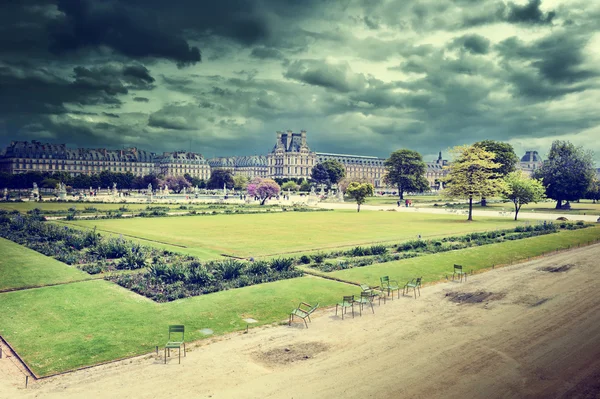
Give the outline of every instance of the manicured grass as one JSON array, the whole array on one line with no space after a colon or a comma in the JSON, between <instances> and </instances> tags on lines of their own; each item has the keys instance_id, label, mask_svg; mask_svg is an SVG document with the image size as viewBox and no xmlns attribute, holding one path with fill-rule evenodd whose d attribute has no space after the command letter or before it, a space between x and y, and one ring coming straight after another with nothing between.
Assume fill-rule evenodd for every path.
<instances>
[{"instance_id":1,"label":"manicured grass","mask_svg":"<svg viewBox=\"0 0 600 399\"><path fill-rule=\"evenodd\" d=\"M258 320L257 326L285 320L290 311L301 301L315 302L320 301L322 305L331 305L348 291L358 293L360 289L345 284L308 276L211 294L163 304L158 304L111 283L100 280L0 294L0 314L12 315L0 321L0 333L38 375L43 376L75 368L153 351L157 344L161 349L167 342L168 324L184 324L186 328L186 342L194 341L206 337L198 330L206 328L212 329L215 335L246 329L246 322L242 320L249 317Z\"/></svg>"},{"instance_id":2,"label":"manicured grass","mask_svg":"<svg viewBox=\"0 0 600 399\"><path fill-rule=\"evenodd\" d=\"M553 234L502 243L470 248L397 261L373 265L366 267L360 267L328 273L326 275L346 281L379 285L381 276L389 275L391 279L396 279L402 285L413 278L422 276L425 283L443 279L452 272L454 264L460 264L469 272L492 267L494 265L504 265L514 263L557 250L566 249L577 245L600 240L600 227L592 227L573 231L563 231Z\"/></svg>"},{"instance_id":3,"label":"manicured grass","mask_svg":"<svg viewBox=\"0 0 600 399\"><path fill-rule=\"evenodd\" d=\"M581 215L585 214L590 215L600 215L600 203L594 203L590 200L581 200L579 203L575 202L570 203L571 207L571 210L559 209L555 209L556 202L543 202L524 205L521 209L519 215L522 213L534 212L543 213L560 213L568 218L568 214ZM472 206L474 210L503 211L514 212L514 206L512 202L499 203L496 202L492 203L488 203L488 205L484 207L477 205ZM452 209L468 209L468 204L462 204L460 205L454 205Z\"/></svg>"},{"instance_id":4,"label":"manicured grass","mask_svg":"<svg viewBox=\"0 0 600 399\"><path fill-rule=\"evenodd\" d=\"M90 279L90 275L56 260L45 256L37 252L0 237L0 275L0 291L12 290L27 287L37 287L52 284L56 284L69 282Z\"/></svg>"},{"instance_id":5,"label":"manicured grass","mask_svg":"<svg viewBox=\"0 0 600 399\"><path fill-rule=\"evenodd\" d=\"M520 223L504 218L478 218L473 222L466 222L464 216L390 212L358 212L337 210L330 212L289 212L265 214L195 216L176 218L138 218L130 220L81 220L69 222L68 224L92 228L96 225L99 232L110 232L180 246L179 251L186 252L198 249L214 251L216 253L244 257L255 257L369 244L379 242L398 242L416 238L419 234L424 238L428 237L513 227Z\"/></svg>"},{"instance_id":6,"label":"manicured grass","mask_svg":"<svg viewBox=\"0 0 600 399\"><path fill-rule=\"evenodd\" d=\"M309 276L216 293L162 304L158 304L106 281L96 280L28 290L0 293L0 314L11 316L0 319L0 332L39 376L47 375L75 368L152 351L157 344L161 348L166 341L167 325L186 324L186 341L204 338L199 329L211 328L217 335L244 329L247 324L241 319L249 317L259 320L258 325L282 321L299 301L320 302L322 306L334 305L343 295L358 294L359 288L342 283ZM451 271L452 263L461 263L469 270L522 260L553 250L600 239L600 228L596 227L445 253L336 272L328 275L348 280L378 285L380 275L389 275L403 283L413 277L423 275L426 282L442 279ZM20 254L13 253L5 257L10 262Z\"/></svg>"}]
</instances>

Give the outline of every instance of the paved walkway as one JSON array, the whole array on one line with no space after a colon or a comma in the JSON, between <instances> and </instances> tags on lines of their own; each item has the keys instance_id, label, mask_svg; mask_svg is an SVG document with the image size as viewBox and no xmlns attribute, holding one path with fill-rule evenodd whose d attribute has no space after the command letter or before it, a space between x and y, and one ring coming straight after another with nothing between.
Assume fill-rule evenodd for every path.
<instances>
[{"instance_id":1,"label":"paved walkway","mask_svg":"<svg viewBox=\"0 0 600 399\"><path fill-rule=\"evenodd\" d=\"M467 215L467 210L457 210L443 209L431 207L398 207L394 205L361 205L361 211L369 211L392 210L399 212L416 213L414 212L434 214L452 214ZM586 215L554 213L521 212L518 219L554 220L563 216L572 221L578 221L595 222L599 219L599 214L593 215ZM514 212L473 210L473 216L492 217L502 217L514 219ZM349 209L356 210L357 206L355 203L331 203L321 202L315 206L327 209Z\"/></svg>"}]
</instances>

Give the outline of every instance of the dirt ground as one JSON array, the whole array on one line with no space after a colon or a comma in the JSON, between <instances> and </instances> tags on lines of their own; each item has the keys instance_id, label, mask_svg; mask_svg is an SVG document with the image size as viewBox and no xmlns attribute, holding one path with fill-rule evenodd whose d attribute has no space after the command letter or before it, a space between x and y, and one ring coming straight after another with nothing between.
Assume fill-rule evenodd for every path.
<instances>
[{"instance_id":1,"label":"dirt ground","mask_svg":"<svg viewBox=\"0 0 600 399\"><path fill-rule=\"evenodd\" d=\"M24 390L24 377L6 357L0 360L0 398L114 398L189 398L516 398L600 398L600 244L468 277L468 282L446 282L423 288L418 300L408 295L375 307L374 314L368 309L342 320L334 315L334 309L324 309L317 313L306 330L300 320L292 325L252 329L248 334L237 333L188 347L188 353L179 366L176 355L165 366L161 357L150 355L34 382Z\"/></svg>"}]
</instances>

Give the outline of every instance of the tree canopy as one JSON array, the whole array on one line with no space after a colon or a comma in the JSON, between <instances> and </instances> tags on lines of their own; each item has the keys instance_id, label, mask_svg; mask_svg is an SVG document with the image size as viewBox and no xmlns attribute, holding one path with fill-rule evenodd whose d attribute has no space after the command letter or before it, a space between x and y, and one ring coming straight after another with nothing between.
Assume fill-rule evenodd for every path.
<instances>
[{"instance_id":1,"label":"tree canopy","mask_svg":"<svg viewBox=\"0 0 600 399\"><path fill-rule=\"evenodd\" d=\"M453 198L466 198L469 202L468 220L472 220L472 204L473 198L487 197L492 196L502 191L504 187L504 183L502 179L498 179L499 174L495 171L500 167L499 163L494 162L495 154L477 146L472 145L470 146L460 146L454 147L451 151L454 158L453 162L447 167L448 171L448 175L443 179L447 184L445 190L446 195Z\"/></svg>"},{"instance_id":2,"label":"tree canopy","mask_svg":"<svg viewBox=\"0 0 600 399\"><path fill-rule=\"evenodd\" d=\"M320 164L327 170L329 183L333 185L333 184L337 184L346 176L346 172L345 168L342 163L336 160L326 160Z\"/></svg>"},{"instance_id":3,"label":"tree canopy","mask_svg":"<svg viewBox=\"0 0 600 399\"><path fill-rule=\"evenodd\" d=\"M324 184L329 185L330 182L329 177L330 179L328 170L323 163L319 163L313 167L311 174L311 178L315 183L320 184Z\"/></svg>"},{"instance_id":4,"label":"tree canopy","mask_svg":"<svg viewBox=\"0 0 600 399\"><path fill-rule=\"evenodd\" d=\"M487 151L495 154L494 162L501 164L495 171L502 177L506 177L509 173L516 171L516 166L519 160L511 144L493 140L485 140L473 144Z\"/></svg>"},{"instance_id":5,"label":"tree canopy","mask_svg":"<svg viewBox=\"0 0 600 399\"><path fill-rule=\"evenodd\" d=\"M280 186L273 179L256 177L247 185L247 189L248 195L258 197L261 202L261 205L264 205L267 199L274 197L278 195L280 191Z\"/></svg>"},{"instance_id":6,"label":"tree canopy","mask_svg":"<svg viewBox=\"0 0 600 399\"><path fill-rule=\"evenodd\" d=\"M418 192L429 191L430 185L425 176L427 167L421 156L418 152L406 149L401 149L392 153L389 158L385 161L386 173L384 180L387 184L397 187L399 198L402 199L405 192Z\"/></svg>"},{"instance_id":7,"label":"tree canopy","mask_svg":"<svg viewBox=\"0 0 600 399\"><path fill-rule=\"evenodd\" d=\"M556 209L561 209L563 201L574 201L583 198L588 190L595 176L595 172L592 153L574 145L568 141L555 140L552 144L547 158L539 169L535 172L534 176L541 179L545 187L547 197L556 200Z\"/></svg>"},{"instance_id":8,"label":"tree canopy","mask_svg":"<svg viewBox=\"0 0 600 399\"><path fill-rule=\"evenodd\" d=\"M530 178L521 171L516 171L508 174L504 179L506 184L504 191L502 194L503 197L512 201L515 208L515 216L514 220L517 220L518 214L522 206L532 202L536 203L545 198L545 189L541 181L536 179Z\"/></svg>"},{"instance_id":9,"label":"tree canopy","mask_svg":"<svg viewBox=\"0 0 600 399\"><path fill-rule=\"evenodd\" d=\"M211 171L211 175L209 179L206 184L207 188L212 189L222 189L225 183L227 189L233 189L235 183L232 174L229 170L224 170L219 169Z\"/></svg>"},{"instance_id":10,"label":"tree canopy","mask_svg":"<svg viewBox=\"0 0 600 399\"><path fill-rule=\"evenodd\" d=\"M191 184L185 177L181 176L169 176L162 180L160 185L165 185L172 191L176 193L180 193L184 188L190 188Z\"/></svg>"},{"instance_id":11,"label":"tree canopy","mask_svg":"<svg viewBox=\"0 0 600 399\"><path fill-rule=\"evenodd\" d=\"M367 196L372 196L374 193L374 189L373 185L369 183L351 182L348 186L346 190L347 195L355 200L357 204L357 212L360 212L360 205L364 203Z\"/></svg>"}]
</instances>

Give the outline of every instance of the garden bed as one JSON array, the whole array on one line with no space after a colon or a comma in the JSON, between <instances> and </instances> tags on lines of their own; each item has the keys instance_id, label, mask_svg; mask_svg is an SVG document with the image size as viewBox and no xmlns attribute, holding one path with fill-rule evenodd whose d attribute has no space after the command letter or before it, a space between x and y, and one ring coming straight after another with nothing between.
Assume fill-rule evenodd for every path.
<instances>
[{"instance_id":1,"label":"garden bed","mask_svg":"<svg viewBox=\"0 0 600 399\"><path fill-rule=\"evenodd\" d=\"M305 265L323 272L331 272L410 258L427 254L431 254L521 239L554 233L563 230L574 230L593 226L584 222L570 223L562 222L558 223L544 222L538 225L518 226L513 229L499 230L487 232L473 232L465 235L426 240L412 240L394 245L375 245L368 247L359 246L346 251L335 251L327 253L321 253L310 255L304 255L297 259L297 264Z\"/></svg>"}]
</instances>

